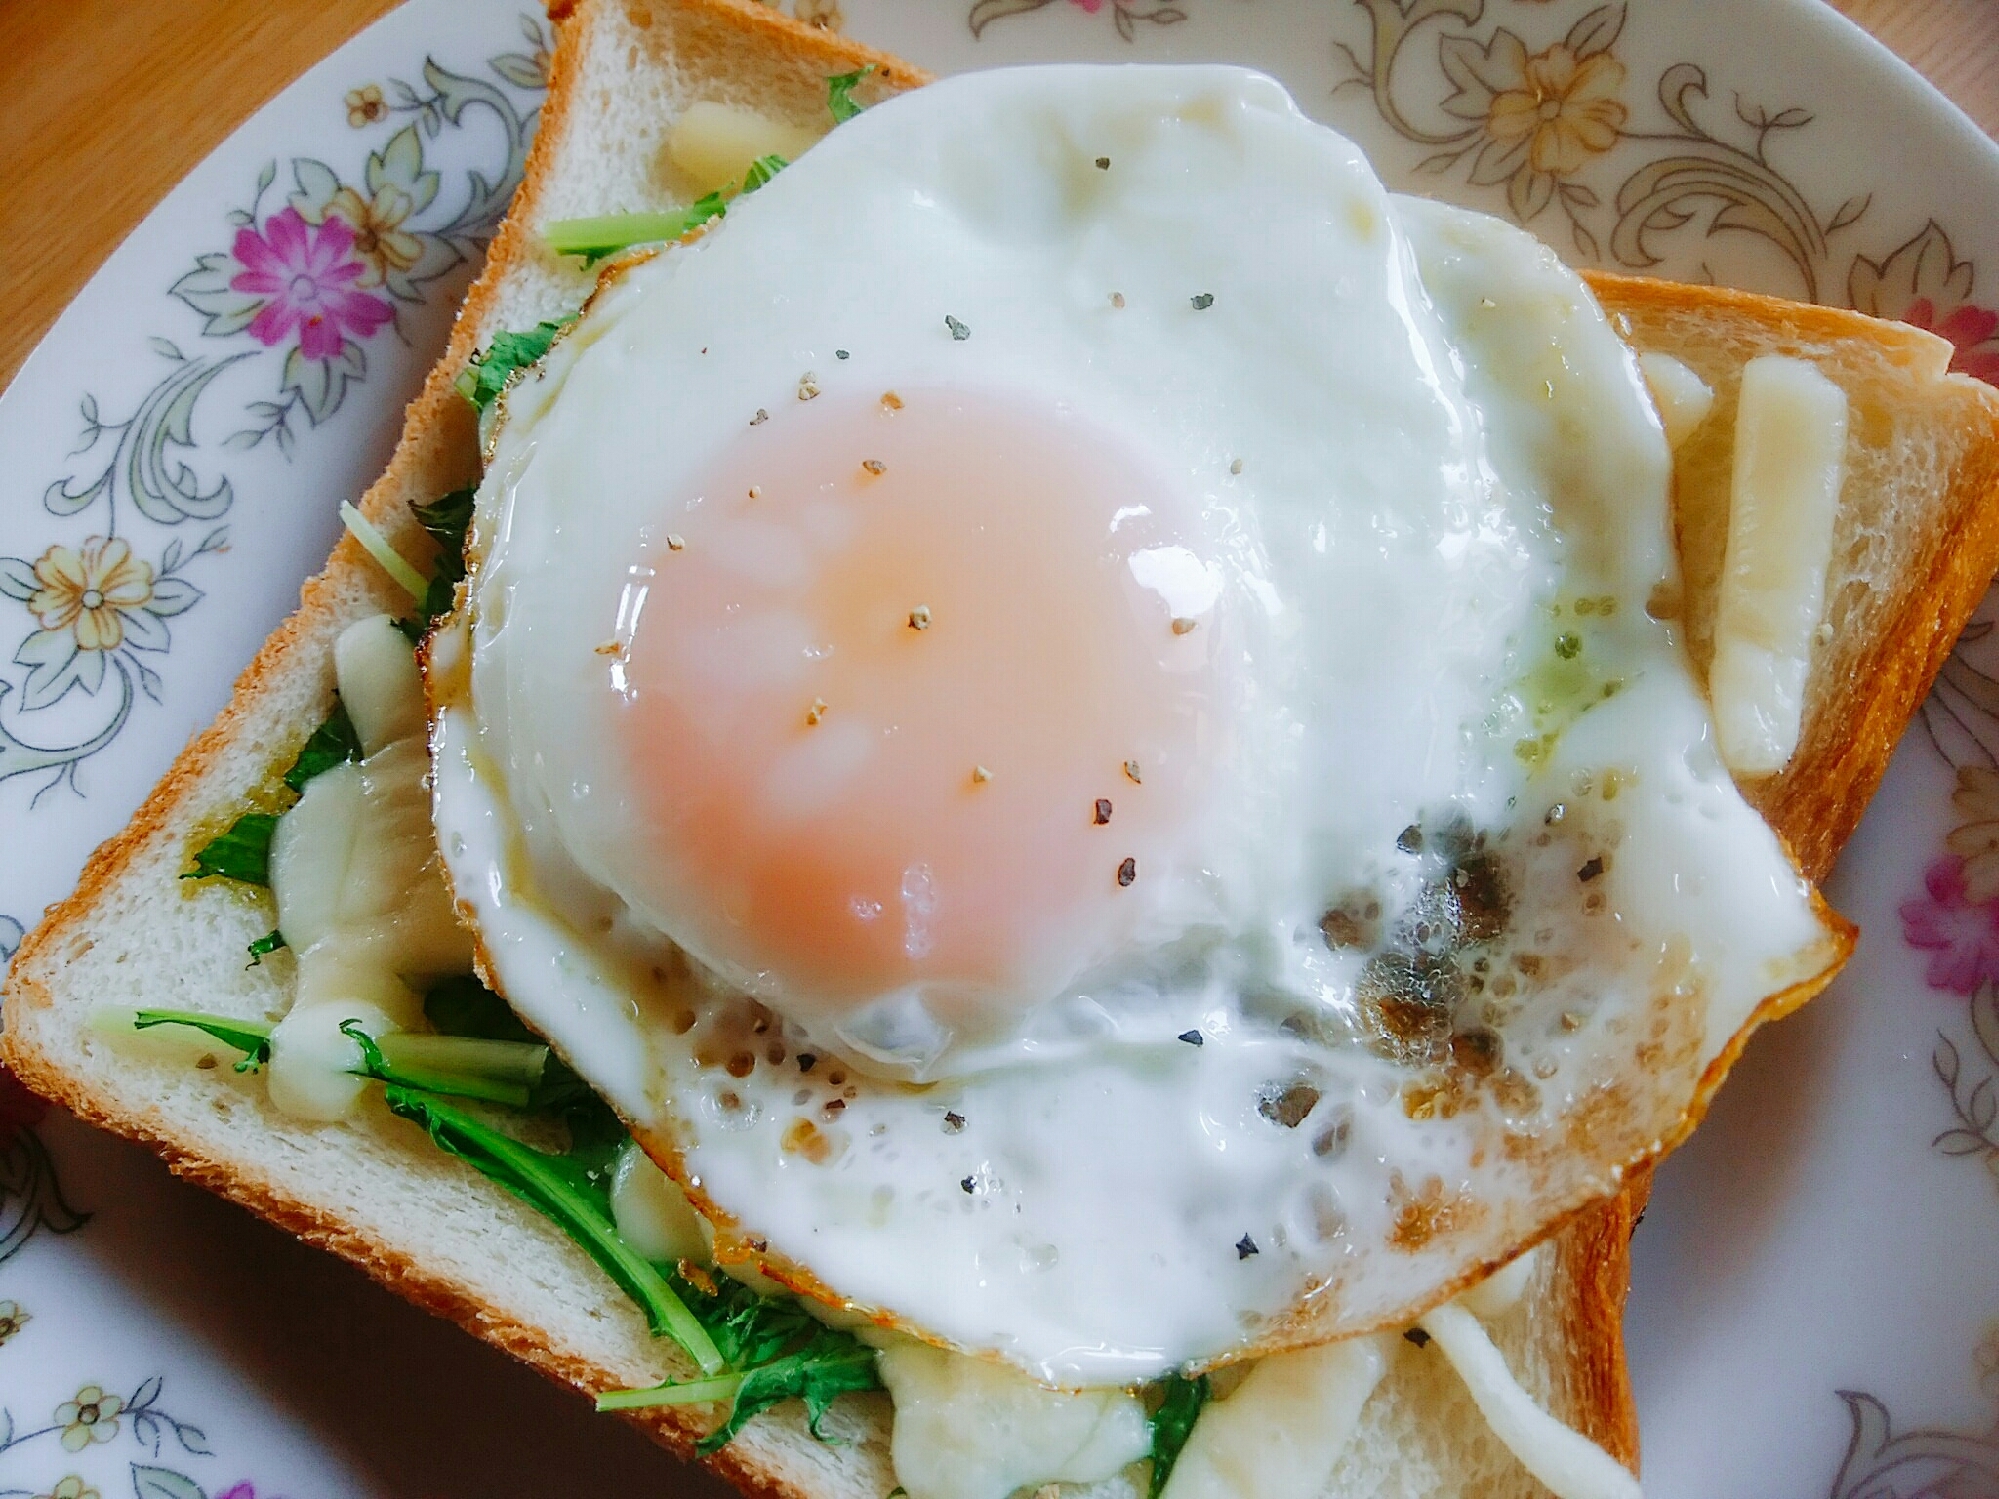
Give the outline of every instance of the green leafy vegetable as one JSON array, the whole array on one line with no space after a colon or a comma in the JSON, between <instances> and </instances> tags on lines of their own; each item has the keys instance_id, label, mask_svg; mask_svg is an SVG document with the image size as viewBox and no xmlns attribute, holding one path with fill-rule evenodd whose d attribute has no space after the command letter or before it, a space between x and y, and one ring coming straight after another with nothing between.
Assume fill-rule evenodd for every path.
<instances>
[{"instance_id":1,"label":"green leafy vegetable","mask_svg":"<svg viewBox=\"0 0 1999 1499\"><path fill-rule=\"evenodd\" d=\"M768 182L788 165L787 158L776 154L769 154L756 159L746 173L742 188L743 194L753 192Z\"/></svg>"},{"instance_id":2,"label":"green leafy vegetable","mask_svg":"<svg viewBox=\"0 0 1999 1499\"><path fill-rule=\"evenodd\" d=\"M295 792L301 792L310 780L344 762L363 758L358 735L344 706L336 694L333 708L327 719L309 738L293 765L283 777L285 785Z\"/></svg>"},{"instance_id":3,"label":"green leafy vegetable","mask_svg":"<svg viewBox=\"0 0 1999 1499\"><path fill-rule=\"evenodd\" d=\"M384 1037L381 1045L363 1029L360 1020L348 1019L338 1029L361 1048L363 1059L360 1074L389 1084L439 1095L462 1097L520 1108L526 1106L547 1054L545 1048L528 1048L541 1054L525 1061L517 1052L520 1043L456 1040L456 1055L440 1056L435 1048L427 1051L405 1044L392 1061L383 1050L395 1037ZM507 1048L503 1059L476 1058L467 1048ZM410 1037L409 1042L448 1041L453 1038Z\"/></svg>"},{"instance_id":4,"label":"green leafy vegetable","mask_svg":"<svg viewBox=\"0 0 1999 1499\"><path fill-rule=\"evenodd\" d=\"M842 1393L880 1388L874 1352L848 1333L827 1327L792 1299L767 1296L723 1275L686 1277L648 1261L619 1236L608 1199L612 1164L629 1137L613 1112L542 1045L501 998L471 976L443 980L426 994L425 1011L439 1035L398 1033L372 1038L352 1019L340 1028L363 1052L358 1073L382 1082L390 1110L421 1125L435 1142L554 1221L597 1262L641 1309L654 1336L670 1336L698 1363L704 1377L647 1389L607 1392L598 1399L599 1410L728 1401L729 1413L698 1446L704 1454L726 1445L755 1414L787 1399L802 1399L815 1437L829 1405ZM444 1100L452 1094L563 1116L570 1126L573 1147L562 1155L532 1148ZM236 1070L251 1071L269 1061L271 1025L191 1011L145 1010L134 1016L135 1029L167 1024L189 1026L244 1054Z\"/></svg>"},{"instance_id":5,"label":"green leafy vegetable","mask_svg":"<svg viewBox=\"0 0 1999 1499\"><path fill-rule=\"evenodd\" d=\"M711 191L684 210L627 213L557 221L546 227L545 240L556 254L583 256L586 266L634 246L670 242L725 214L732 199L758 190L788 165L786 157L769 153L752 162L739 188Z\"/></svg>"},{"instance_id":6,"label":"green leafy vegetable","mask_svg":"<svg viewBox=\"0 0 1999 1499\"><path fill-rule=\"evenodd\" d=\"M259 966L263 958L288 945L281 932L275 929L251 943L247 947L251 960L249 966Z\"/></svg>"},{"instance_id":7,"label":"green leafy vegetable","mask_svg":"<svg viewBox=\"0 0 1999 1499\"><path fill-rule=\"evenodd\" d=\"M160 1025L179 1025L199 1030L244 1055L234 1068L238 1073L255 1071L269 1061L271 1024L189 1011L142 1009L134 1013L132 1023L136 1031Z\"/></svg>"},{"instance_id":8,"label":"green leafy vegetable","mask_svg":"<svg viewBox=\"0 0 1999 1499\"><path fill-rule=\"evenodd\" d=\"M571 1158L533 1149L419 1087L391 1082L385 1086L385 1099L391 1111L422 1126L438 1146L459 1158L554 1221L601 1266L642 1311L654 1336L671 1336L708 1375L723 1373L724 1361L709 1334L676 1293L660 1270L627 1245L616 1231L606 1189Z\"/></svg>"},{"instance_id":9,"label":"green leafy vegetable","mask_svg":"<svg viewBox=\"0 0 1999 1499\"><path fill-rule=\"evenodd\" d=\"M812 1435L825 1440L819 1425L826 1411L840 1394L881 1388L875 1353L848 1334L816 1323L812 1338L794 1351L746 1370L725 1420L697 1444L697 1450L706 1455L727 1444L752 1417L771 1406L793 1398L803 1399Z\"/></svg>"},{"instance_id":10,"label":"green leafy vegetable","mask_svg":"<svg viewBox=\"0 0 1999 1499\"><path fill-rule=\"evenodd\" d=\"M1175 1373L1162 1382L1162 1400L1151 1419L1152 1445L1148 1499L1158 1499L1194 1427L1201 1410L1211 1395L1211 1381L1205 1374L1189 1379Z\"/></svg>"},{"instance_id":11,"label":"green leafy vegetable","mask_svg":"<svg viewBox=\"0 0 1999 1499\"><path fill-rule=\"evenodd\" d=\"M538 1039L503 999L470 974L440 980L425 993L424 1014L434 1029L442 1035L513 1041L532 1041Z\"/></svg>"},{"instance_id":12,"label":"green leafy vegetable","mask_svg":"<svg viewBox=\"0 0 1999 1499\"><path fill-rule=\"evenodd\" d=\"M421 526L447 555L460 555L472 517L476 488L468 487L453 491L428 504L411 503L411 510Z\"/></svg>"},{"instance_id":13,"label":"green leafy vegetable","mask_svg":"<svg viewBox=\"0 0 1999 1499\"><path fill-rule=\"evenodd\" d=\"M534 364L546 354L557 335L575 319L575 313L561 319L541 322L534 329L523 332L502 331L496 335L485 350L472 354L468 367L457 377L456 388L482 413L501 392L515 371Z\"/></svg>"},{"instance_id":14,"label":"green leafy vegetable","mask_svg":"<svg viewBox=\"0 0 1999 1499\"><path fill-rule=\"evenodd\" d=\"M418 626L426 626L449 612L454 605L456 584L465 577L464 548L471 521L476 490L468 488L449 493L429 504L412 503L411 508L420 525L438 545L437 565L422 601L422 616Z\"/></svg>"},{"instance_id":15,"label":"green leafy vegetable","mask_svg":"<svg viewBox=\"0 0 1999 1499\"><path fill-rule=\"evenodd\" d=\"M258 885L267 885L270 843L278 820L277 814L249 813L241 816L224 832L195 852L193 869L181 878L222 877Z\"/></svg>"},{"instance_id":16,"label":"green leafy vegetable","mask_svg":"<svg viewBox=\"0 0 1999 1499\"><path fill-rule=\"evenodd\" d=\"M586 1173L607 1182L615 1157L628 1136L622 1121L566 1063L551 1054L524 1108L531 1112L557 1116L567 1125L571 1139L570 1155ZM443 979L426 991L425 1016L439 1035L538 1044L542 1039L529 1029L503 999L471 975Z\"/></svg>"},{"instance_id":17,"label":"green leafy vegetable","mask_svg":"<svg viewBox=\"0 0 1999 1499\"><path fill-rule=\"evenodd\" d=\"M727 1377L665 1384L646 1389L608 1392L597 1399L600 1411L729 1400L732 1406L723 1421L696 1445L699 1452L709 1454L729 1442L756 1413L793 1397L804 1400L810 1428L817 1437L824 1414L839 1394L880 1388L875 1353L849 1334L823 1325L796 1302L766 1296L723 1275L715 1275L712 1292L674 1275L671 1280L694 1316L701 1321L735 1373Z\"/></svg>"},{"instance_id":18,"label":"green leafy vegetable","mask_svg":"<svg viewBox=\"0 0 1999 1499\"><path fill-rule=\"evenodd\" d=\"M862 80L875 70L871 64L852 72L828 77L828 109L837 123L843 123L862 113L865 107L854 100L853 93Z\"/></svg>"},{"instance_id":19,"label":"green leafy vegetable","mask_svg":"<svg viewBox=\"0 0 1999 1499\"><path fill-rule=\"evenodd\" d=\"M717 1376L642 1388L607 1391L597 1396L595 1406L599 1413L685 1404L711 1403L734 1399L743 1386L746 1376L739 1373L728 1373Z\"/></svg>"},{"instance_id":20,"label":"green leafy vegetable","mask_svg":"<svg viewBox=\"0 0 1999 1499\"><path fill-rule=\"evenodd\" d=\"M728 197L720 190L707 194L684 210L615 214L558 221L549 225L544 235L551 249L557 254L582 256L587 266L635 245L663 243L676 240L695 228L725 214Z\"/></svg>"}]
</instances>

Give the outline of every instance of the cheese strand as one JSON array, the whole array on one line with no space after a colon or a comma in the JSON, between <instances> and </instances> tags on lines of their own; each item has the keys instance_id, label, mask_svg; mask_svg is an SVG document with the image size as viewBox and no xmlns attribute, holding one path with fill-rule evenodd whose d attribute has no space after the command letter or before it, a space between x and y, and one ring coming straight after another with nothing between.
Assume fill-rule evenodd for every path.
<instances>
[{"instance_id":1,"label":"cheese strand","mask_svg":"<svg viewBox=\"0 0 1999 1499\"><path fill-rule=\"evenodd\" d=\"M1637 1478L1608 1453L1540 1407L1507 1368L1504 1358L1474 1314L1457 1304L1444 1304L1425 1315L1420 1324L1451 1362L1494 1434L1557 1499L1642 1499Z\"/></svg>"}]
</instances>

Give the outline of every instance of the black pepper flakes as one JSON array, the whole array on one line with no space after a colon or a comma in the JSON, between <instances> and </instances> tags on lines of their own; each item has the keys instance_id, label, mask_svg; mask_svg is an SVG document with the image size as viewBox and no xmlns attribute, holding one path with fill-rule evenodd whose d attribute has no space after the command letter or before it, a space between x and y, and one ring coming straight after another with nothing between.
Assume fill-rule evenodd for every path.
<instances>
[{"instance_id":1,"label":"black pepper flakes","mask_svg":"<svg viewBox=\"0 0 1999 1499\"><path fill-rule=\"evenodd\" d=\"M1204 292L1193 296L1190 300L1193 308L1197 310L1205 310L1213 305L1215 298L1211 293Z\"/></svg>"},{"instance_id":2,"label":"black pepper flakes","mask_svg":"<svg viewBox=\"0 0 1999 1499\"><path fill-rule=\"evenodd\" d=\"M1234 1244L1239 1261L1261 1253L1250 1234L1246 1234Z\"/></svg>"},{"instance_id":3,"label":"black pepper flakes","mask_svg":"<svg viewBox=\"0 0 1999 1499\"><path fill-rule=\"evenodd\" d=\"M748 425L755 426L764 423L769 419L769 414L767 410L759 407Z\"/></svg>"},{"instance_id":4,"label":"black pepper flakes","mask_svg":"<svg viewBox=\"0 0 1999 1499\"><path fill-rule=\"evenodd\" d=\"M956 341L964 341L968 339L971 331L968 326L954 316L946 314L944 321L952 339Z\"/></svg>"},{"instance_id":5,"label":"black pepper flakes","mask_svg":"<svg viewBox=\"0 0 1999 1499\"><path fill-rule=\"evenodd\" d=\"M1095 166L1100 170L1108 170L1111 164L1111 160L1109 156L1100 156L1095 159Z\"/></svg>"},{"instance_id":6,"label":"black pepper flakes","mask_svg":"<svg viewBox=\"0 0 1999 1499\"><path fill-rule=\"evenodd\" d=\"M1415 1326L1406 1330L1403 1335L1404 1339L1420 1349L1426 1347L1432 1339L1425 1329L1419 1326Z\"/></svg>"},{"instance_id":7,"label":"black pepper flakes","mask_svg":"<svg viewBox=\"0 0 1999 1499\"><path fill-rule=\"evenodd\" d=\"M963 1117L952 1110L944 1115L943 1126L946 1133L956 1134L963 1130L966 1122Z\"/></svg>"},{"instance_id":8,"label":"black pepper flakes","mask_svg":"<svg viewBox=\"0 0 1999 1499\"><path fill-rule=\"evenodd\" d=\"M1420 827L1413 824L1404 829L1396 840L1396 848L1406 854L1420 853L1424 845L1424 837Z\"/></svg>"},{"instance_id":9,"label":"black pepper flakes","mask_svg":"<svg viewBox=\"0 0 1999 1499\"><path fill-rule=\"evenodd\" d=\"M844 361L850 358L850 354L848 350L842 349L837 349L834 351L837 359Z\"/></svg>"},{"instance_id":10,"label":"black pepper flakes","mask_svg":"<svg viewBox=\"0 0 1999 1499\"><path fill-rule=\"evenodd\" d=\"M1097 798L1094 803L1092 820L1093 825L1100 826L1107 825L1111 820L1113 809L1113 802L1108 798Z\"/></svg>"},{"instance_id":11,"label":"black pepper flakes","mask_svg":"<svg viewBox=\"0 0 1999 1499\"><path fill-rule=\"evenodd\" d=\"M1602 855L1593 856L1577 870L1577 878L1582 882L1589 882L1597 878L1604 872L1605 864Z\"/></svg>"},{"instance_id":12,"label":"black pepper flakes","mask_svg":"<svg viewBox=\"0 0 1999 1499\"><path fill-rule=\"evenodd\" d=\"M809 1073L817 1063L818 1059L816 1055L808 1052L800 1052L796 1058L801 1074Z\"/></svg>"},{"instance_id":13,"label":"black pepper flakes","mask_svg":"<svg viewBox=\"0 0 1999 1499\"><path fill-rule=\"evenodd\" d=\"M976 1180L974 1176L968 1175L960 1180L959 1184L963 1192L968 1195L975 1194Z\"/></svg>"},{"instance_id":14,"label":"black pepper flakes","mask_svg":"<svg viewBox=\"0 0 1999 1499\"><path fill-rule=\"evenodd\" d=\"M1127 856L1120 864L1117 871L1117 883L1122 888L1129 887L1134 883L1137 876L1136 858Z\"/></svg>"},{"instance_id":15,"label":"black pepper flakes","mask_svg":"<svg viewBox=\"0 0 1999 1499\"><path fill-rule=\"evenodd\" d=\"M1204 1045L1204 1037L1200 1029L1191 1029L1178 1035L1175 1039L1198 1048Z\"/></svg>"}]
</instances>

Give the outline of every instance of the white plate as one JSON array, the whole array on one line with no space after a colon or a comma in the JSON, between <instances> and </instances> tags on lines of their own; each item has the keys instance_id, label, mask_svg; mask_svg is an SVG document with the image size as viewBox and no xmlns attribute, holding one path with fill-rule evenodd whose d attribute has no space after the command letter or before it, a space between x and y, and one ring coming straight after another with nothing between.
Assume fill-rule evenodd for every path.
<instances>
[{"instance_id":1,"label":"white plate","mask_svg":"<svg viewBox=\"0 0 1999 1499\"><path fill-rule=\"evenodd\" d=\"M511 0L415 0L316 67L244 126L156 209L63 315L0 404L0 950L71 883L88 849L117 828L187 736L205 722L335 535L334 507L374 477L521 161L541 92L546 29ZM1653 1499L1999 1493L1999 1284L1991 1256L1999 1208L1999 675L1996 637L1965 649L1895 763L1830 892L1867 934L1847 975L1803 1014L1759 1038L1697 1138L1666 1167L1638 1242L1629 1331ZM1270 69L1315 113L1358 137L1391 181L1527 221L1574 258L1856 305L1937 328L1960 345L1960 366L1999 382L1999 151L1910 72L1815 0L1633 0L1629 7L1564 0L843 0L789 0L799 10L940 69L1042 59L1231 58ZM147 1156L0 1094L0 1495L225 1499L716 1489L624 1429L321 1256L169 1177Z\"/></svg>"}]
</instances>

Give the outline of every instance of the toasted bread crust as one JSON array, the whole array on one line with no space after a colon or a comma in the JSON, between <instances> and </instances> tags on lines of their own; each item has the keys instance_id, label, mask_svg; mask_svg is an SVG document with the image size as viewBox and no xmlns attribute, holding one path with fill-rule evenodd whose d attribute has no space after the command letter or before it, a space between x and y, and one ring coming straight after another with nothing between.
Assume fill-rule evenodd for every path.
<instances>
[{"instance_id":1,"label":"toasted bread crust","mask_svg":"<svg viewBox=\"0 0 1999 1499\"><path fill-rule=\"evenodd\" d=\"M1889 620L1866 639L1857 658L1841 662L1831 689L1815 693L1797 753L1781 775L1741 783L1744 795L1789 844L1802 870L1816 882L1826 876L1877 788L1896 745L1990 582L1999 553L1999 392L1967 377L1947 379L1962 454L1936 524L1915 540L1918 553L1900 572ZM1940 340L1911 326L1884 323L1858 313L1721 288L1704 288L1702 315L1754 324L1766 331L1767 350L1815 358L1864 338L1870 358L1931 382L1943 376L1951 349ZM1686 289L1670 283L1593 271L1584 276L1619 330L1640 347L1661 347L1691 314ZM1732 379L1720 394L1733 403ZM1707 665L1696 639L1697 666Z\"/></svg>"},{"instance_id":2,"label":"toasted bread crust","mask_svg":"<svg viewBox=\"0 0 1999 1499\"><path fill-rule=\"evenodd\" d=\"M88 936L123 880L152 878L143 867L247 788L218 786L222 763L248 734L271 739L256 710L285 684L315 680L321 709L331 697L331 639L358 613L407 606L354 541L346 537L302 590L300 608L275 631L237 681L229 707L185 749L124 831L95 851L75 889L22 944L7 985L9 1020L0 1055L26 1085L90 1122L155 1149L175 1171L350 1261L390 1289L587 1395L620 1381L611 1369L550 1343L547 1331L262 1174L190 1152L147 1108L100 1097L36 1038L57 1005L65 953ZM445 352L408 408L394 461L362 500L363 511L414 556L426 545L405 504L475 480L478 469L475 421L452 381L490 334L510 283L546 259L538 238L542 206L563 160L590 51L612 34L668 22L691 48L757 47L826 75L872 65L888 89L920 84L925 77L899 60L792 21L752 0L565 0L550 7L558 38L551 91L522 186L455 323ZM1750 792L1815 877L1826 871L1884 770L1890 751L1991 574L1999 542L1999 401L1986 412L1992 431L1952 498L1951 520L1901 601L1894 631L1884 632L1841 692L1849 733L1834 722L1810 733L1793 772ZM1635 1470L1638 1432L1619 1331L1628 1279L1628 1243L1650 1181L1645 1171L1622 1194L1583 1211L1557 1235L1559 1320L1572 1355L1564 1416ZM1702 305L1761 320L1805 341L1852 336L1852 317L1765 299L1593 275L1597 295L1640 329ZM808 1493L738 1442L701 1461L748 1494L809 1499ZM685 1458L704 1423L685 1408L627 1414L627 1419ZM1916 367L1936 352L1911 330L1907 358ZM312 726L304 719L288 726L294 749ZM290 750L270 742L267 763L284 764ZM1863 319L1889 349L1903 344Z\"/></svg>"}]
</instances>

